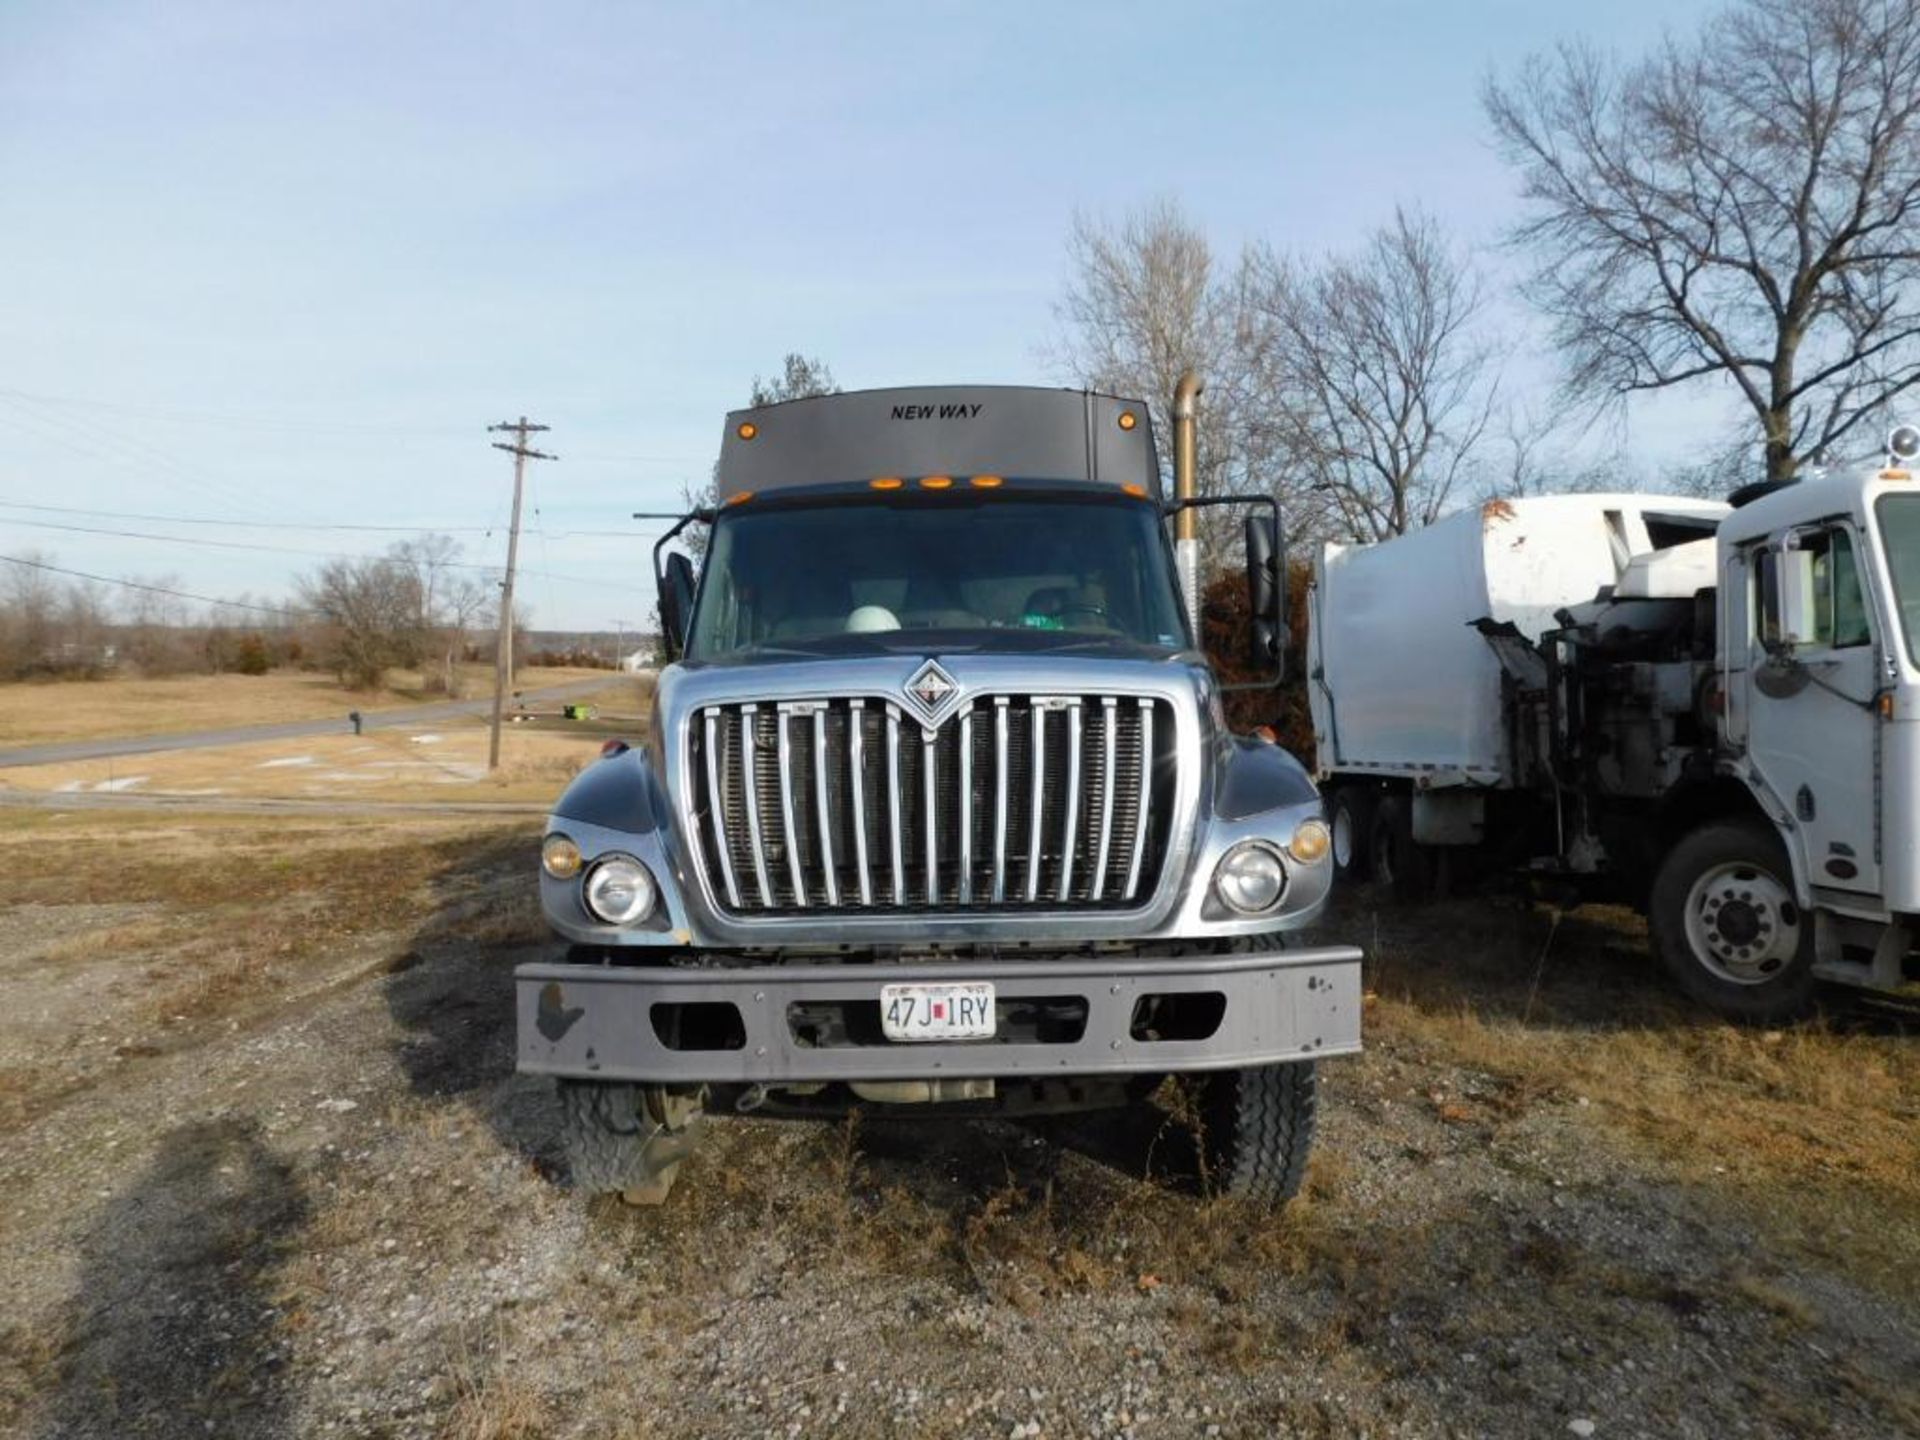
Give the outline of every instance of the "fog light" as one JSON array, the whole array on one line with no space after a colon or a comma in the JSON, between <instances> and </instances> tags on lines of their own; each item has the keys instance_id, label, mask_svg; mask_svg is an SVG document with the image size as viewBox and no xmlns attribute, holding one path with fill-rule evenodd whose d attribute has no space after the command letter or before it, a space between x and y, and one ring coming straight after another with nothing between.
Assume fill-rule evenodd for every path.
<instances>
[{"instance_id":1,"label":"fog light","mask_svg":"<svg viewBox=\"0 0 1920 1440\"><path fill-rule=\"evenodd\" d=\"M1288 845L1288 852L1298 862L1309 865L1317 863L1326 857L1330 848L1330 833L1326 824L1318 819L1309 819L1300 823Z\"/></svg>"},{"instance_id":2,"label":"fog light","mask_svg":"<svg viewBox=\"0 0 1920 1440\"><path fill-rule=\"evenodd\" d=\"M582 863L582 857L578 845L568 836L558 833L547 835L542 847L542 867L548 875L560 879L567 879L579 873Z\"/></svg>"},{"instance_id":3,"label":"fog light","mask_svg":"<svg viewBox=\"0 0 1920 1440\"><path fill-rule=\"evenodd\" d=\"M599 861L590 871L584 889L585 906L594 917L609 925L629 925L641 920L653 910L656 896L656 887L652 876L639 861L624 856L615 856Z\"/></svg>"},{"instance_id":4,"label":"fog light","mask_svg":"<svg viewBox=\"0 0 1920 1440\"><path fill-rule=\"evenodd\" d=\"M1278 855L1265 842L1247 841L1233 847L1222 859L1216 871L1215 886L1222 900L1229 908L1243 915L1256 915L1272 909L1282 897L1286 884L1284 868Z\"/></svg>"}]
</instances>

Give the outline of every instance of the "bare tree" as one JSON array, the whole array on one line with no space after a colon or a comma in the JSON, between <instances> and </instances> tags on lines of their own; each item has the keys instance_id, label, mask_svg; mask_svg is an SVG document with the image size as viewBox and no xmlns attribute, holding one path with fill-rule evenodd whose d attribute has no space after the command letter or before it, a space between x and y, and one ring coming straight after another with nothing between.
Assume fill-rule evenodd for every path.
<instances>
[{"instance_id":1,"label":"bare tree","mask_svg":"<svg viewBox=\"0 0 1920 1440\"><path fill-rule=\"evenodd\" d=\"M1212 495L1279 492L1289 501L1289 475L1274 463L1269 428L1254 422L1269 397L1261 392L1256 333L1249 305L1249 266L1244 256L1224 275L1205 234L1173 201L1162 199L1112 222L1085 214L1076 215L1067 239L1069 276L1065 293L1055 308L1060 331L1048 358L1081 386L1143 400L1159 435L1163 465L1171 462L1171 399L1180 375L1191 368L1204 378L1203 421L1197 433L1197 480L1202 493ZM1226 560L1238 517L1216 510L1199 512L1204 561L1211 569Z\"/></svg>"},{"instance_id":2,"label":"bare tree","mask_svg":"<svg viewBox=\"0 0 1920 1440\"><path fill-rule=\"evenodd\" d=\"M1743 0L1687 43L1670 42L1650 58L1625 68L1576 45L1530 62L1510 83L1490 82L1483 98L1499 142L1520 173L1531 215L1514 234L1539 260L1527 293L1554 321L1570 396L1586 406L1704 378L1729 380L1756 417L1769 480L1790 480L1804 463L1826 458L1860 425L1920 382L1920 253L1912 236L1920 185L1920 10L1909 0Z\"/></svg>"},{"instance_id":3,"label":"bare tree","mask_svg":"<svg viewBox=\"0 0 1920 1440\"><path fill-rule=\"evenodd\" d=\"M777 377L763 378L756 374L751 385L747 406L752 408L841 392L824 360L790 351L784 358L781 372ZM711 508L718 504L718 461L704 485L682 484L682 502L687 510ZM681 534L680 540L697 561L703 557L707 538L703 527L691 527Z\"/></svg>"},{"instance_id":4,"label":"bare tree","mask_svg":"<svg viewBox=\"0 0 1920 1440\"><path fill-rule=\"evenodd\" d=\"M430 532L392 546L390 553L395 562L412 571L417 610L412 627L423 661L436 654L441 666L440 685L446 695L458 696L457 658L472 624L492 596L486 584L463 572L463 545L451 535Z\"/></svg>"},{"instance_id":5,"label":"bare tree","mask_svg":"<svg viewBox=\"0 0 1920 1440\"><path fill-rule=\"evenodd\" d=\"M448 578L441 586L436 601L435 622L438 628L443 670L443 690L451 698L460 698L463 689L458 664L475 624L494 603L494 588L477 576L459 575Z\"/></svg>"},{"instance_id":6,"label":"bare tree","mask_svg":"<svg viewBox=\"0 0 1920 1440\"><path fill-rule=\"evenodd\" d=\"M1478 277L1432 219L1400 209L1357 253L1308 268L1264 250L1254 258L1253 307L1261 320L1260 391L1270 399L1257 410L1257 420L1331 508L1324 525L1358 539L1381 540L1429 523L1441 513L1493 416L1496 389L1490 352L1478 335L1481 301Z\"/></svg>"},{"instance_id":7,"label":"bare tree","mask_svg":"<svg viewBox=\"0 0 1920 1440\"><path fill-rule=\"evenodd\" d=\"M364 690L379 687L389 668L412 663L417 656L416 631L419 614L418 578L411 567L392 556L330 560L298 583L302 602L328 622L327 658L343 682Z\"/></svg>"},{"instance_id":8,"label":"bare tree","mask_svg":"<svg viewBox=\"0 0 1920 1440\"><path fill-rule=\"evenodd\" d=\"M62 599L58 583L45 567L52 560L42 552L30 551L0 566L0 674L15 679L56 669L56 630Z\"/></svg>"},{"instance_id":9,"label":"bare tree","mask_svg":"<svg viewBox=\"0 0 1920 1440\"><path fill-rule=\"evenodd\" d=\"M780 375L765 380L756 374L752 384L748 404L755 408L794 400L841 393L825 361L790 351L785 357Z\"/></svg>"}]
</instances>

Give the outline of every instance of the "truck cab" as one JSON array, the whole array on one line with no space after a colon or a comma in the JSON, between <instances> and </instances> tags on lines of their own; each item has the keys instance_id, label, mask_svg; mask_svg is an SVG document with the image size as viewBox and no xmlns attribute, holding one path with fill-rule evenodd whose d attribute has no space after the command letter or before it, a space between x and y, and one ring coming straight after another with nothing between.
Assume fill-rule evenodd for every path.
<instances>
[{"instance_id":1,"label":"truck cab","mask_svg":"<svg viewBox=\"0 0 1920 1440\"><path fill-rule=\"evenodd\" d=\"M1920 899L1920 665L1914 641L1920 624L1920 488L1901 456L1881 466L1819 477L1769 491L1736 508L1719 529L1723 637L1718 657L1724 693L1724 771L1739 779L1780 837L1791 873L1775 877L1774 913L1797 907L1809 920L1814 969L1831 978L1889 989L1899 987ZM1733 976L1788 957L1785 933L1773 944L1722 960Z\"/></svg>"},{"instance_id":2,"label":"truck cab","mask_svg":"<svg viewBox=\"0 0 1920 1440\"><path fill-rule=\"evenodd\" d=\"M645 744L592 764L555 803L543 851L542 902L566 955L518 970L520 1069L558 1077L576 1182L642 1199L663 1195L701 1114L718 1109L833 1115L855 1101L938 1114L1142 1103L1167 1076L1188 1076L1200 1102L1217 1182L1275 1202L1297 1187L1311 1133L1315 1061L1359 1047L1358 952L1285 943L1325 905L1332 873L1318 794L1301 764L1275 745L1231 734L1178 585L1149 413L1141 402L1078 391L941 386L823 396L728 415L714 505L674 527L706 532L701 566L669 537L655 556L670 663L660 674ZM1278 615L1271 528L1258 528L1250 572L1265 611Z\"/></svg>"}]
</instances>

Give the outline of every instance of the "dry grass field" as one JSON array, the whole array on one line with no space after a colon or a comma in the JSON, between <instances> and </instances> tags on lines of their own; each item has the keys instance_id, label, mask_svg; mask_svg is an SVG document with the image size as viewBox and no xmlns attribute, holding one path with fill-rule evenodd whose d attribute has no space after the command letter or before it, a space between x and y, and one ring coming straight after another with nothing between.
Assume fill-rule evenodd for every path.
<instances>
[{"instance_id":1,"label":"dry grass field","mask_svg":"<svg viewBox=\"0 0 1920 1440\"><path fill-rule=\"evenodd\" d=\"M485 716L456 716L413 727L369 729L359 737L347 732L205 749L169 751L8 768L0 773L0 787L50 794L113 794L192 798L338 800L381 802L550 801L580 767L594 758L607 738L636 739L644 733L644 693L634 682L612 679L605 688L581 699L596 708L595 719L573 722L560 717L555 706L541 707L536 717L503 726L501 768L488 772L488 728Z\"/></svg>"},{"instance_id":2,"label":"dry grass field","mask_svg":"<svg viewBox=\"0 0 1920 1440\"><path fill-rule=\"evenodd\" d=\"M263 676L221 675L0 684L0 746L133 735L171 734L195 730L339 717L356 708L364 712L437 702L445 696L428 690L423 675L405 671L391 672L386 688L376 692L350 691L328 675L299 671L277 671ZM558 685L599 676L614 679L610 672L563 668L522 670L518 683L525 688ZM490 695L493 671L489 666L464 666L462 672L468 698Z\"/></svg>"},{"instance_id":3,"label":"dry grass field","mask_svg":"<svg viewBox=\"0 0 1920 1440\"><path fill-rule=\"evenodd\" d=\"M1176 1113L1019 1123L717 1121L662 1211L583 1203L569 1191L547 1085L511 1074L510 967L547 945L532 895L537 823L207 818L9 811L0 824L0 1432L29 1436L956 1436L1890 1436L1920 1432L1920 1059L1908 1017L1836 997L1826 1018L1797 1031L1734 1030L1683 1006L1660 984L1630 916L1551 914L1477 899L1402 914L1349 894L1325 928L1369 950L1368 1053L1324 1066L1322 1137L1306 1195L1278 1218L1206 1195Z\"/></svg>"}]
</instances>

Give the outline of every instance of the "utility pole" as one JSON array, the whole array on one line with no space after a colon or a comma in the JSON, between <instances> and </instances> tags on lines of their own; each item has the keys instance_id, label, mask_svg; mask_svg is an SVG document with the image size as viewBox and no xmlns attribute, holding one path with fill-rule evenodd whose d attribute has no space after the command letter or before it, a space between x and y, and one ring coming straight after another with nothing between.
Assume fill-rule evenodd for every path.
<instances>
[{"instance_id":1,"label":"utility pole","mask_svg":"<svg viewBox=\"0 0 1920 1440\"><path fill-rule=\"evenodd\" d=\"M557 460L557 456L532 449L527 442L531 434L548 430L549 426L532 423L523 415L518 420L489 426L489 432L508 432L514 435L513 443L493 442L493 447L514 455L514 485L509 541L496 642L496 678L492 708L489 753L489 771L499 767L504 702L512 671L513 600L518 538L521 520L525 465L528 459Z\"/></svg>"}]
</instances>

